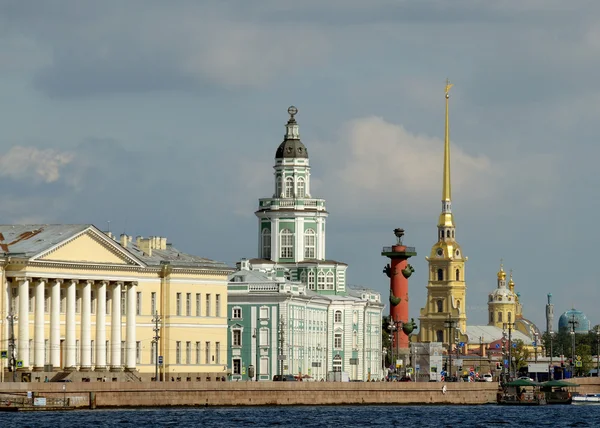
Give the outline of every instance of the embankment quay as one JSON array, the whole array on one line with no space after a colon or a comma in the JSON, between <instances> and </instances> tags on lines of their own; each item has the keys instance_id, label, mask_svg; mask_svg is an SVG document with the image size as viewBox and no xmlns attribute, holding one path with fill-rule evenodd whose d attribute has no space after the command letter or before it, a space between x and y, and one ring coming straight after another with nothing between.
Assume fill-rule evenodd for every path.
<instances>
[{"instance_id":1,"label":"embankment quay","mask_svg":"<svg viewBox=\"0 0 600 428\"><path fill-rule=\"evenodd\" d=\"M498 386L495 382L458 383L370 382L210 382L137 382L78 383L0 383L0 402L27 399L29 391L31 399L44 397L49 400L65 400L65 405L78 408L189 406L232 406L293 405L412 404L480 404L495 403ZM579 393L600 392L600 380L596 378L575 379L580 386Z\"/></svg>"}]
</instances>

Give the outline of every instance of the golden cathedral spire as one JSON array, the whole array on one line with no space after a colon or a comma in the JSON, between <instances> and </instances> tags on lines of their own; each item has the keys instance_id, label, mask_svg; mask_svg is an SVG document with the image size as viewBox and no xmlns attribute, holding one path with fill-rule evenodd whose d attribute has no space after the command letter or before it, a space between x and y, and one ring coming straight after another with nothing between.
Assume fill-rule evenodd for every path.
<instances>
[{"instance_id":1,"label":"golden cathedral spire","mask_svg":"<svg viewBox=\"0 0 600 428\"><path fill-rule=\"evenodd\" d=\"M506 276L506 274L503 268L503 259L501 259L500 268L500 269L498 272L497 276L499 280L505 280Z\"/></svg>"},{"instance_id":2,"label":"golden cathedral spire","mask_svg":"<svg viewBox=\"0 0 600 428\"><path fill-rule=\"evenodd\" d=\"M444 151L444 161L443 182L442 201L451 202L451 186L450 163L450 149L449 126L449 90L454 85L450 83L448 79L446 80L445 97L446 101L445 110L445 128Z\"/></svg>"},{"instance_id":3,"label":"golden cathedral spire","mask_svg":"<svg viewBox=\"0 0 600 428\"><path fill-rule=\"evenodd\" d=\"M511 268L510 272L509 283L508 283L510 291L513 291L514 293L514 288L515 284L513 280L513 271Z\"/></svg>"}]
</instances>

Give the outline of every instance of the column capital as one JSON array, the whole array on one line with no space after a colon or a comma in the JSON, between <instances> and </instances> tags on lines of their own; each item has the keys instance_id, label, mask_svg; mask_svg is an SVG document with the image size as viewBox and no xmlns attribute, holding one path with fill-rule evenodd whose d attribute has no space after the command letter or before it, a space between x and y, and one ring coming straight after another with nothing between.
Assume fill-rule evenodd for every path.
<instances>
[{"instance_id":1,"label":"column capital","mask_svg":"<svg viewBox=\"0 0 600 428\"><path fill-rule=\"evenodd\" d=\"M56 283L62 284L64 283L64 279L58 278L52 278L52 281Z\"/></svg>"},{"instance_id":2,"label":"column capital","mask_svg":"<svg viewBox=\"0 0 600 428\"><path fill-rule=\"evenodd\" d=\"M130 281L132 282L128 282L127 285L135 287L139 286L138 285L138 281Z\"/></svg>"},{"instance_id":3,"label":"column capital","mask_svg":"<svg viewBox=\"0 0 600 428\"><path fill-rule=\"evenodd\" d=\"M48 283L49 281L50 280L46 277L41 277L37 278L37 281L40 282Z\"/></svg>"},{"instance_id":4,"label":"column capital","mask_svg":"<svg viewBox=\"0 0 600 428\"><path fill-rule=\"evenodd\" d=\"M94 285L96 282L96 280L92 279L84 279L83 282L88 283L91 285Z\"/></svg>"},{"instance_id":5,"label":"column capital","mask_svg":"<svg viewBox=\"0 0 600 428\"><path fill-rule=\"evenodd\" d=\"M15 282L16 281L18 282L27 281L31 281L32 279L31 277L27 276L18 276L13 278Z\"/></svg>"}]
</instances>

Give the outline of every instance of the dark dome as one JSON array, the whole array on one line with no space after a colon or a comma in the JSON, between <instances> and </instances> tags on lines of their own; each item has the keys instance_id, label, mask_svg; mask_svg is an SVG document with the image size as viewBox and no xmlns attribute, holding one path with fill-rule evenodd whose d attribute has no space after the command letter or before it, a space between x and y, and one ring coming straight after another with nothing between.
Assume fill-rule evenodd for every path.
<instances>
[{"instance_id":1,"label":"dark dome","mask_svg":"<svg viewBox=\"0 0 600 428\"><path fill-rule=\"evenodd\" d=\"M575 320L577 324L574 329L576 333L587 333L591 329L590 322L585 314L581 311L574 309L570 309L572 310L567 311L560 316L558 326L559 324L559 329L566 329L569 331L573 328L569 322Z\"/></svg>"},{"instance_id":2,"label":"dark dome","mask_svg":"<svg viewBox=\"0 0 600 428\"><path fill-rule=\"evenodd\" d=\"M276 152L275 159L291 158L308 158L307 150L303 143L298 139L286 139L281 143Z\"/></svg>"}]
</instances>

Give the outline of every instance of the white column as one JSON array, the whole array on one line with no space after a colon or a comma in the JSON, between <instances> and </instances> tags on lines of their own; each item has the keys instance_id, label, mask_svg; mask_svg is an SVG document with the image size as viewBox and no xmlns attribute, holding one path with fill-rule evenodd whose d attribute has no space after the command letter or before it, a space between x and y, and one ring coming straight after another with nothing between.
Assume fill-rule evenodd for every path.
<instances>
[{"instance_id":1,"label":"white column","mask_svg":"<svg viewBox=\"0 0 600 428\"><path fill-rule=\"evenodd\" d=\"M44 310L45 290L46 280L41 278L35 286L35 305L34 328L34 370L43 370L44 364L45 338L44 333L45 329L44 322Z\"/></svg>"},{"instance_id":2,"label":"white column","mask_svg":"<svg viewBox=\"0 0 600 428\"><path fill-rule=\"evenodd\" d=\"M88 280L84 283L82 291L81 320L81 351L80 370L89 370L91 366L91 289L93 281Z\"/></svg>"},{"instance_id":3,"label":"white column","mask_svg":"<svg viewBox=\"0 0 600 428\"><path fill-rule=\"evenodd\" d=\"M96 354L95 367L96 370L106 370L106 309L107 283L102 280L97 287L97 295L96 302L97 300L96 317L96 329L95 350Z\"/></svg>"},{"instance_id":4,"label":"white column","mask_svg":"<svg viewBox=\"0 0 600 428\"><path fill-rule=\"evenodd\" d=\"M136 288L134 283L127 285L127 295L126 300L127 304L126 321L126 368L130 370L136 370Z\"/></svg>"},{"instance_id":5,"label":"white column","mask_svg":"<svg viewBox=\"0 0 600 428\"><path fill-rule=\"evenodd\" d=\"M50 328L50 362L53 366L54 369L59 368L61 363L60 358L60 305L61 301L60 288L63 280L55 279L51 288L51 305Z\"/></svg>"},{"instance_id":6,"label":"white column","mask_svg":"<svg viewBox=\"0 0 600 428\"><path fill-rule=\"evenodd\" d=\"M76 368L76 323L75 319L76 299L76 288L77 280L69 280L67 287L66 323L66 351L65 368Z\"/></svg>"},{"instance_id":7,"label":"white column","mask_svg":"<svg viewBox=\"0 0 600 428\"><path fill-rule=\"evenodd\" d=\"M110 342L111 344L111 370L121 370L121 318L121 283L115 283L112 292L112 299L111 338Z\"/></svg>"},{"instance_id":8,"label":"white column","mask_svg":"<svg viewBox=\"0 0 600 428\"><path fill-rule=\"evenodd\" d=\"M29 368L29 309L29 278L19 278L19 283L18 296L19 294L18 327L18 344L17 359L23 361L23 368Z\"/></svg>"}]
</instances>

